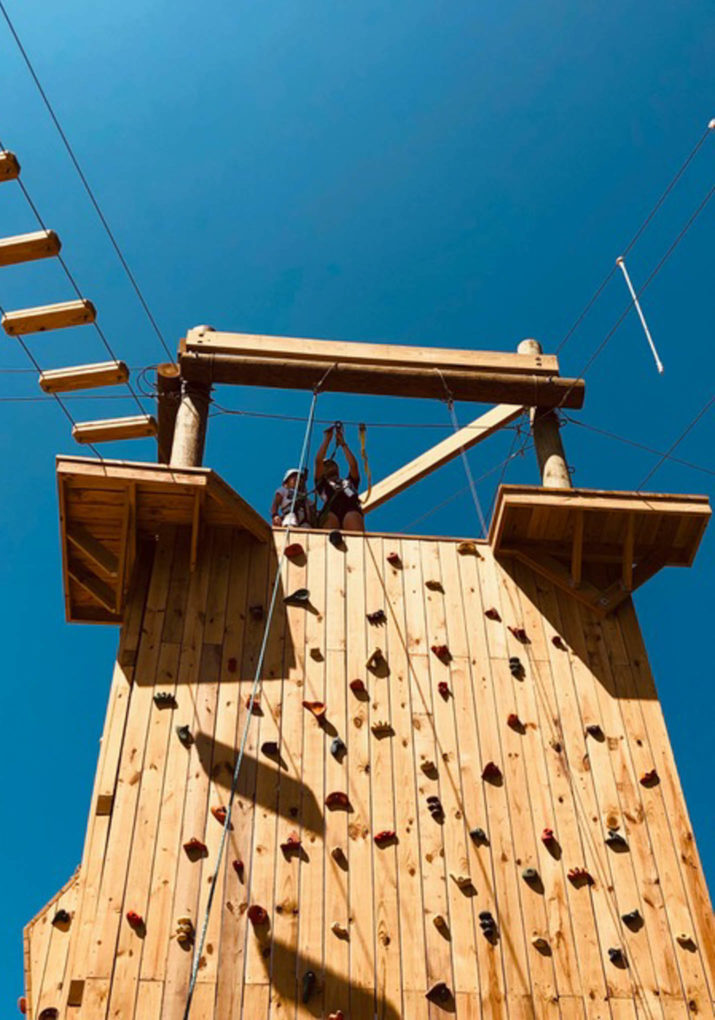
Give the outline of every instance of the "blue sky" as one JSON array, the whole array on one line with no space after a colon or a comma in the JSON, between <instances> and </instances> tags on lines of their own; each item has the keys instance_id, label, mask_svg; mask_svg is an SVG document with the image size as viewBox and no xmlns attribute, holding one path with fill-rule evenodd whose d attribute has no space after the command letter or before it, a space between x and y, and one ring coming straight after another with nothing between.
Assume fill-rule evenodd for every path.
<instances>
[{"instance_id":1,"label":"blue sky","mask_svg":"<svg viewBox=\"0 0 715 1020\"><path fill-rule=\"evenodd\" d=\"M715 26L709 3L439 3L422 0L329 4L315 0L197 4L179 0L109 4L4 0L170 346L198 322L238 331L511 351L527 335L553 351L714 115L712 62ZM4 466L3 533L5 748L11 776L0 799L5 851L8 970L0 976L0 1002L11 1001L22 989L21 927L70 876L79 860L117 633L111 628L68 626L63 620L53 457L77 449L54 402L7 400L40 393L17 342L3 337L0 358L0 454ZM634 314L630 314L586 374L586 403L577 420L666 451L712 392L712 201L643 296L644 308L667 371L659 378ZM46 222L63 238L63 253L117 354L138 369L165 357L112 251L4 24L0 19L1 140L21 158L24 181ZM714 699L709 651L715 538L711 527L693 569L663 572L635 596L706 872L715 881L715 828L709 760ZM299 455L299 430L290 423L216 414L211 420L206 462L264 512L280 475ZM318 417L442 426L438 428L369 428L370 465L378 478L447 433L447 411L441 403L325 395ZM466 485L458 460L375 514L376 528L459 535L475 529L475 512L465 493L415 525L414 521ZM627 259L636 287L653 268L713 184L714 131ZM578 486L636 489L658 457L569 423L563 436ZM561 354L562 374L577 375L628 303L624 283L617 274ZM72 298L56 261L1 270L0 303L8 309ZM88 327L31 338L31 349L43 368L105 360L96 332ZM305 415L308 394L222 388L214 395L222 408ZM711 492L712 475L668 461L648 484L655 491ZM36 229L17 185L0 188L2 236ZM677 456L713 471L711 414L680 445ZM475 477L491 471L508 453L512 435L505 432L469 454ZM131 413L132 403L103 397L69 402L79 420ZM104 448L107 456L153 460L153 444L143 441ZM509 465L508 481L537 482L533 452ZM499 471L479 482L480 497L488 506ZM459 406L461 421L476 416L479 407Z\"/></svg>"}]
</instances>

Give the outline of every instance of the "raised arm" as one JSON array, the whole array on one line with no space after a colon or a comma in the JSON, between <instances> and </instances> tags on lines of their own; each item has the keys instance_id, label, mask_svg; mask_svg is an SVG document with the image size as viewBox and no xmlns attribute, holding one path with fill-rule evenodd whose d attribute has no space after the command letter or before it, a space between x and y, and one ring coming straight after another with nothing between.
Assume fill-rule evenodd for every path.
<instances>
[{"instance_id":1,"label":"raised arm","mask_svg":"<svg viewBox=\"0 0 715 1020\"><path fill-rule=\"evenodd\" d=\"M349 471L349 475L359 486L360 478L359 467L356 459L354 455L343 438L342 437L340 444L345 455Z\"/></svg>"},{"instance_id":2,"label":"raised arm","mask_svg":"<svg viewBox=\"0 0 715 1020\"><path fill-rule=\"evenodd\" d=\"M332 426L324 430L323 440L316 454L314 476L316 484L322 476L323 472L323 461L334 432L334 427Z\"/></svg>"},{"instance_id":3,"label":"raised arm","mask_svg":"<svg viewBox=\"0 0 715 1020\"><path fill-rule=\"evenodd\" d=\"M271 508L271 518L273 525L278 526L281 524L281 519L278 512L281 504L281 495L279 491L276 491Z\"/></svg>"}]
</instances>

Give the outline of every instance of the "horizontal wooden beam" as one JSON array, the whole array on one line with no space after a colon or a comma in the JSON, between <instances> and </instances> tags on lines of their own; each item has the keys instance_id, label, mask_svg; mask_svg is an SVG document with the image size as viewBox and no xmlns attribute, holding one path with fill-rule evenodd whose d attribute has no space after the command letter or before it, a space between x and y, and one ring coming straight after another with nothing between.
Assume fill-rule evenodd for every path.
<instances>
[{"instance_id":1,"label":"horizontal wooden beam","mask_svg":"<svg viewBox=\"0 0 715 1020\"><path fill-rule=\"evenodd\" d=\"M96 310L92 302L86 299L6 312L2 317L2 325L7 335L23 335L92 323L96 318Z\"/></svg>"},{"instance_id":2,"label":"horizontal wooden beam","mask_svg":"<svg viewBox=\"0 0 715 1020\"><path fill-rule=\"evenodd\" d=\"M333 363L366 367L423 368L433 372L438 368L443 372L454 369L458 370L492 372L499 374L533 375L546 377L558 375L559 368L556 356L539 354L527 355L505 352L423 347L269 336L251 334L218 332L206 327L198 327L188 332L184 346L186 353L221 354L264 361L273 360L278 362L305 361L321 362L326 370Z\"/></svg>"},{"instance_id":3,"label":"horizontal wooden beam","mask_svg":"<svg viewBox=\"0 0 715 1020\"><path fill-rule=\"evenodd\" d=\"M15 179L20 176L20 165L15 154L7 150L4 150L0 152L0 182Z\"/></svg>"},{"instance_id":4,"label":"horizontal wooden beam","mask_svg":"<svg viewBox=\"0 0 715 1020\"><path fill-rule=\"evenodd\" d=\"M397 494L434 471L460 454L460 451L469 449L520 416L524 410L523 406L500 405L493 408L373 486L369 496L364 492L361 497L363 510L366 514L375 509Z\"/></svg>"},{"instance_id":5,"label":"horizontal wooden beam","mask_svg":"<svg viewBox=\"0 0 715 1020\"><path fill-rule=\"evenodd\" d=\"M42 371L38 379L40 387L47 393L66 392L124 383L129 380L129 369L123 361L109 361L109 362L89 364Z\"/></svg>"},{"instance_id":6,"label":"horizontal wooden beam","mask_svg":"<svg viewBox=\"0 0 715 1020\"><path fill-rule=\"evenodd\" d=\"M348 392L445 400L445 382L454 400L548 407L581 408L584 399L585 385L583 381L542 375L440 368L441 375L433 368L408 365L397 367L344 363L337 363L332 369L321 360L258 358L244 358L204 351L200 353L186 352L181 355L181 371L184 378L227 384L286 389L312 389L322 382L321 389L327 392Z\"/></svg>"},{"instance_id":7,"label":"horizontal wooden beam","mask_svg":"<svg viewBox=\"0 0 715 1020\"><path fill-rule=\"evenodd\" d=\"M91 443L132 439L157 435L157 424L155 418L149 415L138 415L136 416L76 423L72 430L72 436L79 443Z\"/></svg>"},{"instance_id":8,"label":"horizontal wooden beam","mask_svg":"<svg viewBox=\"0 0 715 1020\"><path fill-rule=\"evenodd\" d=\"M17 264L55 256L60 253L61 245L58 235L53 230L41 230L36 232L0 238L0 267Z\"/></svg>"}]
</instances>

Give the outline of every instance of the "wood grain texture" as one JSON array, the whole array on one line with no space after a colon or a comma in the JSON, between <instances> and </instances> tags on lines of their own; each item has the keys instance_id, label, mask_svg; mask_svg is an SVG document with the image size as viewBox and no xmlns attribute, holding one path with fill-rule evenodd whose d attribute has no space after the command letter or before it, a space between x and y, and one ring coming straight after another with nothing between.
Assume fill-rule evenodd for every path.
<instances>
[{"instance_id":1,"label":"wood grain texture","mask_svg":"<svg viewBox=\"0 0 715 1020\"><path fill-rule=\"evenodd\" d=\"M214 879L216 884L190 1020L295 1020L342 1011L346 1018L498 1020L628 1020L712 1015L714 937L711 907L653 681L630 599L603 620L522 562L495 562L487 545L478 542L476 555L461 555L455 540L349 535L338 549L320 531L299 534L305 555L279 566L284 532L265 545L241 528L207 526L191 571L191 527L187 523L162 529L153 557L140 552L127 598L80 872L26 929L26 975L31 1019L48 1006L90 1020L182 1020L193 954L173 938L178 916L189 916L200 932ZM222 860L217 870L222 828L210 809L228 805L236 756L245 736L245 749ZM266 639L258 713L248 712L274 579L278 571L276 610ZM285 607L283 596L303 586L310 591L310 608ZM50 925L56 908L66 902L72 918L67 932ZM66 1008L69 981L84 982L82 1006ZM268 925L254 927L246 916L251 903L267 909ZM478 917L486 909L494 915L497 937L485 939ZM621 853L605 844L609 827L623 833L628 845ZM189 857L182 846L193 835L206 844L206 856ZM574 884L568 872L587 867L594 884ZM303 706L304 700L327 705L321 721ZM500 767L496 783L481 778L490 760ZM348 804L328 808L326 796L345 792ZM95 811L98 797L112 798L109 816ZM125 920L131 909L145 920L140 932ZM444 1002L428 991L443 981L450 993ZM158 690L174 697L174 708L153 702ZM193 736L183 746L175 728L187 724ZM621 917L636 908L642 919L634 928ZM639 779L655 767L659 781L645 787ZM624 950L626 966L608 959L613 948ZM280 848L295 830L301 849ZM371 625L365 615L381 609L386 620ZM369 669L366 660L379 647L384 659ZM379 830L395 831L395 839L376 844ZM430 808L428 797L439 797L443 817ZM335 737L345 741L345 753L330 751ZM533 528L549 529L548 508ZM280 755L266 754L266 741L278 743ZM537 870L537 883L523 878L526 867ZM476 827L485 830L484 842L469 837Z\"/></svg>"}]
</instances>

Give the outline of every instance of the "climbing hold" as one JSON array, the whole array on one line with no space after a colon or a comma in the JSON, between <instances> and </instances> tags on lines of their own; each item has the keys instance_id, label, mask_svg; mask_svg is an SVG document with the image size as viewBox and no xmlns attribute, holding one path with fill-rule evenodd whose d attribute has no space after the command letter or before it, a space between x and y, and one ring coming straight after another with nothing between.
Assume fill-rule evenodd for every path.
<instances>
[{"instance_id":1,"label":"climbing hold","mask_svg":"<svg viewBox=\"0 0 715 1020\"><path fill-rule=\"evenodd\" d=\"M570 868L567 874L570 881L577 886L588 885L590 886L594 884L593 878L586 868L579 867Z\"/></svg>"},{"instance_id":2,"label":"climbing hold","mask_svg":"<svg viewBox=\"0 0 715 1020\"><path fill-rule=\"evenodd\" d=\"M496 938L497 932L497 927L496 922L491 912L485 910L480 912L478 916L480 928L485 937L491 940Z\"/></svg>"},{"instance_id":3,"label":"climbing hold","mask_svg":"<svg viewBox=\"0 0 715 1020\"><path fill-rule=\"evenodd\" d=\"M457 552L461 555L477 555L477 550L476 543L473 541L463 541L457 544Z\"/></svg>"},{"instance_id":4,"label":"climbing hold","mask_svg":"<svg viewBox=\"0 0 715 1020\"><path fill-rule=\"evenodd\" d=\"M438 580L427 580L425 583L426 588L431 591L439 592L444 593L444 589L442 583Z\"/></svg>"},{"instance_id":5,"label":"climbing hold","mask_svg":"<svg viewBox=\"0 0 715 1020\"><path fill-rule=\"evenodd\" d=\"M676 936L676 940L681 946L685 948L689 948L694 947L695 943L691 935L685 932L679 932Z\"/></svg>"},{"instance_id":6,"label":"climbing hold","mask_svg":"<svg viewBox=\"0 0 715 1020\"><path fill-rule=\"evenodd\" d=\"M447 922L443 915L438 914L433 917L433 924L441 934L446 934L448 930Z\"/></svg>"},{"instance_id":7,"label":"climbing hold","mask_svg":"<svg viewBox=\"0 0 715 1020\"><path fill-rule=\"evenodd\" d=\"M53 1007L46 1007L40 1012L38 1020L56 1020L59 1016L59 1012L57 1008Z\"/></svg>"},{"instance_id":8,"label":"climbing hold","mask_svg":"<svg viewBox=\"0 0 715 1020\"><path fill-rule=\"evenodd\" d=\"M511 656L509 659L509 667L511 675L516 678L520 678L523 677L525 671L520 659L516 656Z\"/></svg>"},{"instance_id":9,"label":"climbing hold","mask_svg":"<svg viewBox=\"0 0 715 1020\"><path fill-rule=\"evenodd\" d=\"M439 798L436 796L428 796L427 801L428 809L431 815L436 821L440 821L444 820L444 811Z\"/></svg>"},{"instance_id":10,"label":"climbing hold","mask_svg":"<svg viewBox=\"0 0 715 1020\"><path fill-rule=\"evenodd\" d=\"M441 697L445 699L445 700L449 697L450 693L449 687L447 681L439 681L437 687L438 685L438 691Z\"/></svg>"},{"instance_id":11,"label":"climbing hold","mask_svg":"<svg viewBox=\"0 0 715 1020\"><path fill-rule=\"evenodd\" d=\"M351 690L356 694L365 693L365 686L363 681L360 678L351 680L349 685Z\"/></svg>"},{"instance_id":12,"label":"climbing hold","mask_svg":"<svg viewBox=\"0 0 715 1020\"><path fill-rule=\"evenodd\" d=\"M176 708L177 706L174 694L170 692L158 691L153 696L153 701L158 708Z\"/></svg>"},{"instance_id":13,"label":"climbing hold","mask_svg":"<svg viewBox=\"0 0 715 1020\"><path fill-rule=\"evenodd\" d=\"M372 733L378 736L390 734L394 733L391 723L385 720L378 720L371 725Z\"/></svg>"},{"instance_id":14,"label":"climbing hold","mask_svg":"<svg viewBox=\"0 0 715 1020\"><path fill-rule=\"evenodd\" d=\"M469 835L472 840L475 844L484 844L488 843L488 838L484 829L478 827L470 830Z\"/></svg>"},{"instance_id":15,"label":"climbing hold","mask_svg":"<svg viewBox=\"0 0 715 1020\"><path fill-rule=\"evenodd\" d=\"M344 1014L342 1010L338 1010L338 1011L330 1013L327 1020L345 1020Z\"/></svg>"},{"instance_id":16,"label":"climbing hold","mask_svg":"<svg viewBox=\"0 0 715 1020\"><path fill-rule=\"evenodd\" d=\"M549 828L543 828L541 835L541 841L546 845L547 845L555 841L555 836L553 830Z\"/></svg>"},{"instance_id":17,"label":"climbing hold","mask_svg":"<svg viewBox=\"0 0 715 1020\"><path fill-rule=\"evenodd\" d=\"M374 835L374 841L378 847L383 847L393 841L396 835L394 831L390 830L383 830Z\"/></svg>"},{"instance_id":18,"label":"climbing hold","mask_svg":"<svg viewBox=\"0 0 715 1020\"><path fill-rule=\"evenodd\" d=\"M378 625L386 623L387 618L383 609L379 609L366 615L368 622L372 625Z\"/></svg>"},{"instance_id":19,"label":"climbing hold","mask_svg":"<svg viewBox=\"0 0 715 1020\"><path fill-rule=\"evenodd\" d=\"M523 724L519 717L516 713L509 713L507 720L507 725L511 728L518 731L524 729Z\"/></svg>"},{"instance_id":20,"label":"climbing hold","mask_svg":"<svg viewBox=\"0 0 715 1020\"><path fill-rule=\"evenodd\" d=\"M401 559L398 553L394 552L390 552L387 556L387 561L392 567L398 568L401 564Z\"/></svg>"},{"instance_id":21,"label":"climbing hold","mask_svg":"<svg viewBox=\"0 0 715 1020\"><path fill-rule=\"evenodd\" d=\"M539 876L538 871L534 868L530 867L522 870L522 876L523 880L529 884L533 884L539 882Z\"/></svg>"},{"instance_id":22,"label":"climbing hold","mask_svg":"<svg viewBox=\"0 0 715 1020\"><path fill-rule=\"evenodd\" d=\"M265 741L261 746L261 750L267 757L276 757L280 755L280 748L278 742L274 741Z\"/></svg>"},{"instance_id":23,"label":"climbing hold","mask_svg":"<svg viewBox=\"0 0 715 1020\"><path fill-rule=\"evenodd\" d=\"M131 910L126 913L126 919L128 923L131 927L135 929L143 927L143 918L139 914L132 910Z\"/></svg>"},{"instance_id":24,"label":"climbing hold","mask_svg":"<svg viewBox=\"0 0 715 1020\"><path fill-rule=\"evenodd\" d=\"M349 933L348 928L344 925L337 921L333 921L331 925L331 930L338 938L345 939L349 938Z\"/></svg>"},{"instance_id":25,"label":"climbing hold","mask_svg":"<svg viewBox=\"0 0 715 1020\"><path fill-rule=\"evenodd\" d=\"M243 882L244 876L244 862L240 859L233 859L232 865L238 877L239 881Z\"/></svg>"},{"instance_id":26,"label":"climbing hold","mask_svg":"<svg viewBox=\"0 0 715 1020\"><path fill-rule=\"evenodd\" d=\"M301 848L302 843L299 835L296 831L292 831L284 842L280 843L280 848L284 853L288 854L299 851Z\"/></svg>"},{"instance_id":27,"label":"climbing hold","mask_svg":"<svg viewBox=\"0 0 715 1020\"><path fill-rule=\"evenodd\" d=\"M329 541L335 548L340 549L343 547L343 538L341 532L338 530L333 530L328 534Z\"/></svg>"},{"instance_id":28,"label":"climbing hold","mask_svg":"<svg viewBox=\"0 0 715 1020\"><path fill-rule=\"evenodd\" d=\"M568 651L567 647L562 638L558 635L554 635L552 638L552 643L557 649L564 651Z\"/></svg>"},{"instance_id":29,"label":"climbing hold","mask_svg":"<svg viewBox=\"0 0 715 1020\"><path fill-rule=\"evenodd\" d=\"M193 837L182 845L188 856L202 857L208 855L208 850L206 845L196 837Z\"/></svg>"},{"instance_id":30,"label":"climbing hold","mask_svg":"<svg viewBox=\"0 0 715 1020\"><path fill-rule=\"evenodd\" d=\"M316 719L321 719L325 716L326 710L326 705L319 701L307 701L302 701L302 706L313 714Z\"/></svg>"},{"instance_id":31,"label":"climbing hold","mask_svg":"<svg viewBox=\"0 0 715 1020\"><path fill-rule=\"evenodd\" d=\"M226 821L227 815L227 808L224 806L217 807L211 807L211 813L216 820L222 825L224 825Z\"/></svg>"},{"instance_id":32,"label":"climbing hold","mask_svg":"<svg viewBox=\"0 0 715 1020\"><path fill-rule=\"evenodd\" d=\"M188 747L193 743L193 738L188 725L176 726L176 732L179 739L183 746Z\"/></svg>"},{"instance_id":33,"label":"climbing hold","mask_svg":"<svg viewBox=\"0 0 715 1020\"><path fill-rule=\"evenodd\" d=\"M625 966L626 962L624 954L622 949L618 947L613 947L608 949L608 955L611 962L616 965Z\"/></svg>"},{"instance_id":34,"label":"climbing hold","mask_svg":"<svg viewBox=\"0 0 715 1020\"><path fill-rule=\"evenodd\" d=\"M599 724L590 724L586 726L586 733L595 739L600 741L604 739L604 734L602 729Z\"/></svg>"},{"instance_id":35,"label":"climbing hold","mask_svg":"<svg viewBox=\"0 0 715 1020\"><path fill-rule=\"evenodd\" d=\"M331 855L336 862L342 867L347 863L347 859L344 851L342 847L335 845L331 850Z\"/></svg>"},{"instance_id":36,"label":"climbing hold","mask_svg":"<svg viewBox=\"0 0 715 1020\"><path fill-rule=\"evenodd\" d=\"M322 652L318 647L311 647L309 651L310 656L314 661L321 662L325 659Z\"/></svg>"},{"instance_id":37,"label":"climbing hold","mask_svg":"<svg viewBox=\"0 0 715 1020\"><path fill-rule=\"evenodd\" d=\"M545 952L549 948L549 944L546 938L537 934L533 934L531 938L531 943L537 950L541 952Z\"/></svg>"},{"instance_id":38,"label":"climbing hold","mask_svg":"<svg viewBox=\"0 0 715 1020\"><path fill-rule=\"evenodd\" d=\"M325 801L327 807L331 809L341 808L348 809L350 806L349 798L347 794L340 791L329 793Z\"/></svg>"},{"instance_id":39,"label":"climbing hold","mask_svg":"<svg viewBox=\"0 0 715 1020\"><path fill-rule=\"evenodd\" d=\"M627 849L628 845L624 836L616 830L612 828L609 828L605 841L606 845L614 849L622 850Z\"/></svg>"},{"instance_id":40,"label":"climbing hold","mask_svg":"<svg viewBox=\"0 0 715 1020\"><path fill-rule=\"evenodd\" d=\"M258 622L262 621L264 617L264 607L259 604L249 606L249 612L250 617L253 621Z\"/></svg>"},{"instance_id":41,"label":"climbing hold","mask_svg":"<svg viewBox=\"0 0 715 1020\"><path fill-rule=\"evenodd\" d=\"M484 614L487 619L497 622L501 620L501 617L499 611L495 607L491 607L485 610Z\"/></svg>"},{"instance_id":42,"label":"climbing hold","mask_svg":"<svg viewBox=\"0 0 715 1020\"><path fill-rule=\"evenodd\" d=\"M60 926L69 925L71 918L69 912L64 909L58 909L52 919L51 924L54 926Z\"/></svg>"},{"instance_id":43,"label":"climbing hold","mask_svg":"<svg viewBox=\"0 0 715 1020\"><path fill-rule=\"evenodd\" d=\"M341 759L342 755L346 753L347 748L343 740L338 735L331 741L330 751L334 758L339 761Z\"/></svg>"},{"instance_id":44,"label":"climbing hold","mask_svg":"<svg viewBox=\"0 0 715 1020\"><path fill-rule=\"evenodd\" d=\"M436 766L434 761L430 759L424 759L421 763L421 767L424 773L430 775L434 775L437 771Z\"/></svg>"},{"instance_id":45,"label":"climbing hold","mask_svg":"<svg viewBox=\"0 0 715 1020\"><path fill-rule=\"evenodd\" d=\"M373 672L377 672L383 670L386 665L386 661L380 648L377 646L367 661L366 666L367 669Z\"/></svg>"},{"instance_id":46,"label":"climbing hold","mask_svg":"<svg viewBox=\"0 0 715 1020\"><path fill-rule=\"evenodd\" d=\"M437 982L430 987L426 993L426 998L436 1002L447 1002L452 998L452 994L448 985L444 982Z\"/></svg>"},{"instance_id":47,"label":"climbing hold","mask_svg":"<svg viewBox=\"0 0 715 1020\"><path fill-rule=\"evenodd\" d=\"M193 943L195 932L193 923L189 917L183 916L177 919L176 924L176 930L174 936L183 949L188 947Z\"/></svg>"},{"instance_id":48,"label":"climbing hold","mask_svg":"<svg viewBox=\"0 0 715 1020\"><path fill-rule=\"evenodd\" d=\"M289 595L284 597L283 601L286 606L293 606L304 607L309 604L310 598L309 590L305 588L299 588Z\"/></svg>"},{"instance_id":49,"label":"climbing hold","mask_svg":"<svg viewBox=\"0 0 715 1020\"><path fill-rule=\"evenodd\" d=\"M268 920L268 915L265 909L257 904L254 904L249 907L247 912L248 918L255 928L266 924Z\"/></svg>"},{"instance_id":50,"label":"climbing hold","mask_svg":"<svg viewBox=\"0 0 715 1020\"><path fill-rule=\"evenodd\" d=\"M643 919L638 908L622 915L622 921L628 926L638 926L642 924Z\"/></svg>"},{"instance_id":51,"label":"climbing hold","mask_svg":"<svg viewBox=\"0 0 715 1020\"><path fill-rule=\"evenodd\" d=\"M659 782L659 777L656 769L654 767L653 769L641 775L640 782L643 786L647 787L656 786Z\"/></svg>"},{"instance_id":52,"label":"climbing hold","mask_svg":"<svg viewBox=\"0 0 715 1020\"><path fill-rule=\"evenodd\" d=\"M511 632L515 639L521 643L528 643L529 641L528 637L524 628L520 627L508 626L508 630Z\"/></svg>"},{"instance_id":53,"label":"climbing hold","mask_svg":"<svg viewBox=\"0 0 715 1020\"><path fill-rule=\"evenodd\" d=\"M21 1014L26 1015L27 1009L27 1001L25 995L18 998L17 1005L18 1009Z\"/></svg>"},{"instance_id":54,"label":"climbing hold","mask_svg":"<svg viewBox=\"0 0 715 1020\"><path fill-rule=\"evenodd\" d=\"M441 644L443 645L432 645L431 648L432 653L443 663L448 663L451 661L452 657L447 645Z\"/></svg>"},{"instance_id":55,"label":"climbing hold","mask_svg":"<svg viewBox=\"0 0 715 1020\"><path fill-rule=\"evenodd\" d=\"M472 888L472 881L469 875L450 873L450 876L460 889L461 890L466 890Z\"/></svg>"},{"instance_id":56,"label":"climbing hold","mask_svg":"<svg viewBox=\"0 0 715 1020\"><path fill-rule=\"evenodd\" d=\"M302 1001L305 1005L309 1000L315 987L316 979L316 974L311 970L307 970L304 975L302 982Z\"/></svg>"},{"instance_id":57,"label":"climbing hold","mask_svg":"<svg viewBox=\"0 0 715 1020\"><path fill-rule=\"evenodd\" d=\"M502 774L500 769L495 763L490 761L484 767L482 773L482 779L487 781L496 782L502 778Z\"/></svg>"},{"instance_id":58,"label":"climbing hold","mask_svg":"<svg viewBox=\"0 0 715 1020\"><path fill-rule=\"evenodd\" d=\"M295 542L287 545L285 549L285 555L288 559L293 561L300 558L304 555L304 551L303 546L299 543Z\"/></svg>"},{"instance_id":59,"label":"climbing hold","mask_svg":"<svg viewBox=\"0 0 715 1020\"><path fill-rule=\"evenodd\" d=\"M556 753L560 754L562 751L562 746L560 742L556 740L550 740L549 745Z\"/></svg>"},{"instance_id":60,"label":"climbing hold","mask_svg":"<svg viewBox=\"0 0 715 1020\"><path fill-rule=\"evenodd\" d=\"M260 695L257 694L253 696L249 695L246 700L246 707L252 715L261 715L260 700Z\"/></svg>"},{"instance_id":61,"label":"climbing hold","mask_svg":"<svg viewBox=\"0 0 715 1020\"><path fill-rule=\"evenodd\" d=\"M227 661L227 671L232 674L236 672L237 668L237 657L230 657Z\"/></svg>"}]
</instances>

